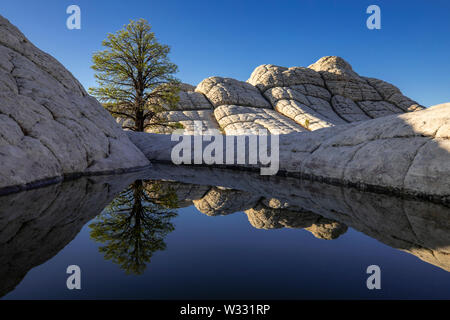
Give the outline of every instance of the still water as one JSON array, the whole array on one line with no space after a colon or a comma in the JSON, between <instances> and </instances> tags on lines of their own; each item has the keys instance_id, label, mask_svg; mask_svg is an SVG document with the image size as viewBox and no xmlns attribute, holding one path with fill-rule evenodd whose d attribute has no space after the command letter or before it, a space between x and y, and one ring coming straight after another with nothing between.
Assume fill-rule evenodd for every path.
<instances>
[{"instance_id":1,"label":"still water","mask_svg":"<svg viewBox=\"0 0 450 320\"><path fill-rule=\"evenodd\" d=\"M450 208L444 205L365 192L298 179L278 177L262 177L257 174L215 169L198 169L157 165L144 172L113 176L87 177L61 184L0 197L0 296L4 299L336 299L356 298L381 299L450 298ZM377 264L381 270L381 290L368 290L366 268ZM81 270L81 290L67 290L68 265L78 265Z\"/></svg>"}]
</instances>

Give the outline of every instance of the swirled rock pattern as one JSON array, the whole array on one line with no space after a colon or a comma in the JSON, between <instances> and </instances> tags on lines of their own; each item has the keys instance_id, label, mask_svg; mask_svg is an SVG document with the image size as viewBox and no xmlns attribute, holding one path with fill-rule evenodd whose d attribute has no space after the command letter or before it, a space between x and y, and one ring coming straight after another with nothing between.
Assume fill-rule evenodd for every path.
<instances>
[{"instance_id":1,"label":"swirled rock pattern","mask_svg":"<svg viewBox=\"0 0 450 320\"><path fill-rule=\"evenodd\" d=\"M212 110L195 110L181 111L167 111L160 113L160 116L166 120L169 125L181 124L183 128L183 134L198 134L202 132L214 129L219 131L220 129L214 117ZM154 125L149 127L146 131L152 133L171 133L175 131L176 127Z\"/></svg>"},{"instance_id":2,"label":"swirled rock pattern","mask_svg":"<svg viewBox=\"0 0 450 320\"><path fill-rule=\"evenodd\" d=\"M249 134L258 134L267 131L273 134L285 134L293 132L301 132L306 130L296 125L296 123L273 110L267 108L247 107L235 105L223 105L215 109L214 115L220 126L226 134L232 135Z\"/></svg>"},{"instance_id":3,"label":"swirled rock pattern","mask_svg":"<svg viewBox=\"0 0 450 320\"><path fill-rule=\"evenodd\" d=\"M213 105L215 108L224 105L237 105L264 108L271 108L269 102L260 94L259 90L252 85L248 83L229 78L213 77L204 80L197 86L196 91L205 95Z\"/></svg>"},{"instance_id":4,"label":"swirled rock pattern","mask_svg":"<svg viewBox=\"0 0 450 320\"><path fill-rule=\"evenodd\" d=\"M279 136L279 169L290 175L305 177L362 188L375 188L390 193L407 194L437 198L447 202L450 196L450 104L443 104L423 110L395 115L349 124L341 125L310 132L295 132ZM144 153L150 159L171 162L171 151L178 142L170 141L170 137L162 135L152 135L144 133L131 133L130 138ZM246 141L245 148L239 152L243 154L254 152L250 143ZM195 145L191 144L191 158L190 163L194 163ZM229 138L225 140L223 154L225 156ZM237 137L229 136L231 141L235 141ZM242 164L241 167L246 168L252 166ZM208 147L206 142L202 147Z\"/></svg>"},{"instance_id":5,"label":"swirled rock pattern","mask_svg":"<svg viewBox=\"0 0 450 320\"><path fill-rule=\"evenodd\" d=\"M204 95L194 91L196 88L188 84L183 83L180 85L179 100L177 104L174 108L166 108L166 110L159 113L157 119L147 122L148 126L145 132L154 133L161 133L168 134L174 132L178 128L174 124L181 124L184 130L184 134L198 134L199 131L220 130L217 122L214 117L213 111L213 107ZM161 118L170 126L154 124L160 122Z\"/></svg>"},{"instance_id":6,"label":"swirled rock pattern","mask_svg":"<svg viewBox=\"0 0 450 320\"><path fill-rule=\"evenodd\" d=\"M330 56L322 58L307 68L298 67L286 68L270 65L264 65L257 68L248 81L258 87L271 102L276 110L311 130L357 121L362 121L383 116L422 109L417 103L408 98L403 96L397 88L383 81L375 79L360 77L344 59L337 57Z\"/></svg>"},{"instance_id":7,"label":"swirled rock pattern","mask_svg":"<svg viewBox=\"0 0 450 320\"><path fill-rule=\"evenodd\" d=\"M346 129L337 127L327 129L330 138L321 141L319 146L315 145L312 151L299 148L298 140L291 139L292 150L301 151L291 153L289 159L279 160L283 163L292 165L287 170L334 180L347 182L351 184L384 187L389 190L396 190L413 193L435 195L445 198L449 196L450 184L450 110L449 106L444 105L417 112L380 118L371 121L359 123ZM287 140L284 148L290 149Z\"/></svg>"},{"instance_id":8,"label":"swirled rock pattern","mask_svg":"<svg viewBox=\"0 0 450 320\"><path fill-rule=\"evenodd\" d=\"M242 134L255 133L263 129L273 133L284 134L292 132L302 132L355 122L370 120L375 118L424 109L420 105L402 94L398 88L381 80L359 76L345 60L339 57L327 55L308 67L295 67L287 68L268 64L257 67L245 83L231 78L211 77L204 80L195 88L195 94L204 96L205 102L200 96L192 98L193 92L182 92L178 109L187 110L195 110L210 109L214 111L214 120L209 117L206 124L203 116L189 115L190 119L203 121L205 128L217 128L213 123L215 119L225 134ZM162 115L170 121L172 113ZM192 90L192 86L185 86L183 90ZM187 133L192 132L191 126L187 125ZM206 99L210 104L205 103Z\"/></svg>"},{"instance_id":9,"label":"swirled rock pattern","mask_svg":"<svg viewBox=\"0 0 450 320\"><path fill-rule=\"evenodd\" d=\"M208 110L212 110L212 106L203 94L194 91L196 88L187 84L182 84L180 89L179 96L179 100L176 109L179 110L201 110L205 109Z\"/></svg>"},{"instance_id":10,"label":"swirled rock pattern","mask_svg":"<svg viewBox=\"0 0 450 320\"><path fill-rule=\"evenodd\" d=\"M256 134L262 130L266 130L271 133L283 134L291 132L300 132L305 130L290 119L285 117L273 110L271 104L264 97L258 89L249 83L228 78L212 77L204 80L197 86L196 91L204 94L214 106L214 115L220 126L226 134L246 134L251 133Z\"/></svg>"},{"instance_id":11,"label":"swirled rock pattern","mask_svg":"<svg viewBox=\"0 0 450 320\"><path fill-rule=\"evenodd\" d=\"M106 110L93 98L88 95L78 81L55 59L37 48L15 27L6 19L0 16L0 161L1 165L0 178L0 189L13 186L20 188L37 181L50 180L77 173L112 171L148 165L148 161L144 156L130 141Z\"/></svg>"}]
</instances>

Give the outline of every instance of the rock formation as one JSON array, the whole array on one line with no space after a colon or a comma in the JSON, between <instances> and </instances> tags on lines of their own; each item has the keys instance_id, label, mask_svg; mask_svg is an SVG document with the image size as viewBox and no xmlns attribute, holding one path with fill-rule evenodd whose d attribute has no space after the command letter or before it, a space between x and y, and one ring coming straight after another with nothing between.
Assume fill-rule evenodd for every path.
<instances>
[{"instance_id":1,"label":"rock formation","mask_svg":"<svg viewBox=\"0 0 450 320\"><path fill-rule=\"evenodd\" d=\"M264 229L285 228L303 228L312 233L315 237L328 240L337 238L346 232L348 226L394 248L408 252L427 262L450 272L450 206L404 197L400 197L370 192L362 192L355 189L295 178L274 176L270 177L262 177L257 173L212 168L188 167L159 164L155 164L146 177L156 180L163 179L172 183L190 185L193 191L208 185L211 190L225 190L229 193L251 195L260 201L244 211L253 227ZM216 205L209 196L206 214L215 216L213 208L218 207L220 215L224 197L222 195ZM228 198L227 208L235 207L238 212L245 209L239 197ZM225 214L231 214L230 209Z\"/></svg>"},{"instance_id":2,"label":"rock formation","mask_svg":"<svg viewBox=\"0 0 450 320\"><path fill-rule=\"evenodd\" d=\"M169 195L175 194L175 206L178 208L182 208L187 207L193 205L193 201L197 200L202 199L205 194L210 190L209 186L187 184L178 182L170 181L160 181L146 180L145 183L145 188L149 196L157 202L159 202Z\"/></svg>"},{"instance_id":3,"label":"rock formation","mask_svg":"<svg viewBox=\"0 0 450 320\"><path fill-rule=\"evenodd\" d=\"M390 193L415 195L449 201L450 193L450 105L444 104L420 111L388 116L352 124L341 125L310 132L292 133L279 136L279 167L281 172L290 175L353 186L365 189L374 189ZM171 151L178 141L170 141L169 135L154 135L147 133L129 133L130 138L143 152L148 158L157 161L172 162ZM249 154L251 147L246 140L245 150L240 151ZM191 162L193 165L194 144L191 143ZM225 155L228 141L225 141L223 154ZM209 145L203 142L203 147Z\"/></svg>"},{"instance_id":4,"label":"rock formation","mask_svg":"<svg viewBox=\"0 0 450 320\"><path fill-rule=\"evenodd\" d=\"M72 241L86 223L100 213L113 199L121 191L138 178L138 172L112 176L84 177L71 181L0 197L0 297L12 290L24 277L28 271L50 259Z\"/></svg>"},{"instance_id":5,"label":"rock formation","mask_svg":"<svg viewBox=\"0 0 450 320\"><path fill-rule=\"evenodd\" d=\"M194 134L196 128L194 126L194 121L199 121L203 125L196 130L220 129L214 118L212 106L203 94L194 91L196 87L186 84L181 84L179 96L179 101L175 109L169 109L160 113L160 118L164 119L170 124L178 123L183 125L186 134ZM146 132L159 133L169 133L173 131L171 128L157 125L155 125L148 128Z\"/></svg>"},{"instance_id":6,"label":"rock formation","mask_svg":"<svg viewBox=\"0 0 450 320\"><path fill-rule=\"evenodd\" d=\"M193 97L186 103L186 91L182 93L178 111L168 111L165 117L171 121L181 121L187 129L186 134L194 134L193 121L201 119L202 129L219 129L228 136L258 134L260 129L267 129L271 134L280 134L280 149L279 166L282 171L289 174L364 188L381 189L387 192L436 197L444 200L450 198L450 106L446 104L426 109L402 94L398 88L381 80L359 76L344 59L337 57L324 57L308 67L285 68L272 65L263 65L256 68L247 82L227 78L213 77L203 80L190 95L196 95L195 103ZM171 162L171 149L177 142L170 142L168 137L129 133L130 138L150 160ZM245 154L251 152L247 143Z\"/></svg>"},{"instance_id":7,"label":"rock formation","mask_svg":"<svg viewBox=\"0 0 450 320\"><path fill-rule=\"evenodd\" d=\"M218 187L213 187L200 199L192 201L196 208L201 212L207 215L211 216L232 214L238 211L243 211L250 208L256 204L260 197L253 194L235 190L231 190Z\"/></svg>"},{"instance_id":8,"label":"rock formation","mask_svg":"<svg viewBox=\"0 0 450 320\"><path fill-rule=\"evenodd\" d=\"M280 169L289 174L362 187L382 189L391 192L413 194L447 199L450 195L450 155L449 134L450 105L446 104L425 110L415 102L401 94L398 88L381 80L359 76L346 61L338 57L325 57L308 67L285 68L272 65L258 66L246 82L213 76L204 80L195 88L185 84L181 85L180 99L176 110L165 110L161 116L170 122L183 124L187 134L195 133L194 121L200 121L202 129L219 129L227 135L258 133L260 129L266 129L273 134L280 134ZM0 174L0 189L2 193L14 191L79 174L118 171L149 165L149 160L171 161L170 152L175 143L166 135L137 134L129 132L133 145L105 109L93 98L88 95L76 79L56 60L38 49L4 18L0 17L0 159L3 168ZM154 127L160 133L162 128Z\"/></svg>"},{"instance_id":9,"label":"rock formation","mask_svg":"<svg viewBox=\"0 0 450 320\"><path fill-rule=\"evenodd\" d=\"M194 206L202 213L209 216L229 215L238 212L244 212L247 216L250 223L253 227L260 229L270 229L289 228L304 229L310 232L317 238L329 240L335 239L347 231L347 226L336 221L325 218L312 212L291 205L274 198L265 198L256 193L216 186L186 183L168 180L147 180L145 183L148 194L157 202L172 193L176 196L178 208Z\"/></svg>"},{"instance_id":10,"label":"rock formation","mask_svg":"<svg viewBox=\"0 0 450 320\"><path fill-rule=\"evenodd\" d=\"M398 88L381 80L359 76L345 60L339 57L330 56L322 58L307 68L301 67L288 68L271 65L261 65L255 69L247 82L221 77L211 77L204 80L196 87L183 84L181 89L180 100L176 110L163 112L161 116L170 122L181 122L187 129L187 135L192 133L193 121L197 120L202 121L203 129L220 129L227 134L255 133L260 129L266 129L272 133L284 134L294 132L301 132L366 120L423 109L423 107L402 94ZM172 130L165 130L155 127L148 132L169 132Z\"/></svg>"},{"instance_id":11,"label":"rock formation","mask_svg":"<svg viewBox=\"0 0 450 320\"><path fill-rule=\"evenodd\" d=\"M88 95L80 84L59 62L30 43L20 31L0 15L0 161L1 165L0 180L0 189L7 187L11 190L20 189L27 185L73 174L115 171L148 165L148 161L130 141L106 110L93 98Z\"/></svg>"},{"instance_id":12,"label":"rock formation","mask_svg":"<svg viewBox=\"0 0 450 320\"><path fill-rule=\"evenodd\" d=\"M13 289L32 268L43 263L58 253L75 237L85 223L96 216L125 187L137 179L147 179L146 186L153 199L158 199L158 195L163 197L170 191L176 191L178 203L186 206L195 204L204 213L212 216L244 211L251 225L261 229L292 228L308 230L317 238L329 240L344 236L348 226L397 249L413 254L422 260L450 272L450 207L406 198L401 198L306 180L288 177L262 177L257 173L211 168L200 168L155 164L150 170L113 176L87 177L46 187L3 196L0 204L0 297Z\"/></svg>"},{"instance_id":13,"label":"rock formation","mask_svg":"<svg viewBox=\"0 0 450 320\"><path fill-rule=\"evenodd\" d=\"M277 199L264 199L258 205L245 211L252 226L259 229L270 229L289 228L304 229L312 233L316 238L328 240L336 239L347 231L347 227L346 225L330 219L325 218L312 212L285 203L283 207L273 206L273 203L281 202Z\"/></svg>"}]
</instances>

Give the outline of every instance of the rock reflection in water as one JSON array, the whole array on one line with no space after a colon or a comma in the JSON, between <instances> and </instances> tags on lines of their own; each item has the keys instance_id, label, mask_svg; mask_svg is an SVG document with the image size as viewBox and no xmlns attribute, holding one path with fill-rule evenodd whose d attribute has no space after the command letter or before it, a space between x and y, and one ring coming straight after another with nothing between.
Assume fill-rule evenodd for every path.
<instances>
[{"instance_id":1,"label":"rock reflection in water","mask_svg":"<svg viewBox=\"0 0 450 320\"><path fill-rule=\"evenodd\" d=\"M390 246L410 253L429 263L450 272L450 208L446 205L409 198L399 198L388 195L369 192L362 192L355 189L293 178L275 176L263 177L256 173L206 168L173 167L169 165L157 164L149 174L149 178L157 180L166 180L166 184L172 184L174 190L193 190L192 195L184 193L182 197L192 199L187 202L194 204L201 212L211 216L229 214L235 211L243 211L247 214L249 221L254 227L263 229L284 228L302 228L323 239L334 239L346 232L348 226Z\"/></svg>"},{"instance_id":2,"label":"rock reflection in water","mask_svg":"<svg viewBox=\"0 0 450 320\"><path fill-rule=\"evenodd\" d=\"M227 215L236 212L245 212L252 227L263 229L292 228L304 229L321 239L335 239L347 231L347 226L353 228L394 248L406 251L435 266L450 271L450 208L445 205L367 192L315 182L277 176L263 177L256 173L204 168L192 168L158 164L148 171L116 176L87 177L61 184L0 197L0 297L14 289L28 271L50 259L71 242L85 224L91 220L91 238L101 242L100 250L106 258L116 263L128 273L142 273L155 251L165 249L165 238L174 228L172 221L176 214L175 208L193 206L208 216Z\"/></svg>"},{"instance_id":3,"label":"rock reflection in water","mask_svg":"<svg viewBox=\"0 0 450 320\"><path fill-rule=\"evenodd\" d=\"M117 176L84 177L73 181L0 197L0 297L13 289L31 269L49 260L72 241L86 223L100 213L106 205L108 205L121 190L138 178L138 173Z\"/></svg>"},{"instance_id":4,"label":"rock reflection in water","mask_svg":"<svg viewBox=\"0 0 450 320\"><path fill-rule=\"evenodd\" d=\"M251 209L245 211L252 226L259 229L295 228L299 228L304 229L310 232L317 238L328 240L336 239L347 231L347 226L331 219L325 218L310 211L304 210L301 208L292 207L287 203L282 203L277 199L269 199L263 198L258 205Z\"/></svg>"}]
</instances>

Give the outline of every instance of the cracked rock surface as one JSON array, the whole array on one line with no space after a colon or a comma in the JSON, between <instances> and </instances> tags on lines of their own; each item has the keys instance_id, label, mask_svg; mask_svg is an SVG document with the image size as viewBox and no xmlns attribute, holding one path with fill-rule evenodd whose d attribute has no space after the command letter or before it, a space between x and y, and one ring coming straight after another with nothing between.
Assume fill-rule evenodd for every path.
<instances>
[{"instance_id":1,"label":"cracked rock surface","mask_svg":"<svg viewBox=\"0 0 450 320\"><path fill-rule=\"evenodd\" d=\"M0 175L0 188L15 186L22 186L29 183L77 173L114 171L148 165L148 161L143 155L130 141L106 110L93 98L88 95L78 81L55 59L37 48L27 40L23 34L6 19L0 16L0 161L2 168Z\"/></svg>"},{"instance_id":2,"label":"cracked rock surface","mask_svg":"<svg viewBox=\"0 0 450 320\"><path fill-rule=\"evenodd\" d=\"M279 136L279 169L289 174L320 179L329 182L355 186L362 188L376 188L388 192L435 197L448 202L450 191L450 104L443 104L420 111L388 116L352 124L346 124L309 132L294 132ZM129 137L143 152L149 159L171 162L171 150L179 141L170 141L170 136L130 132ZM251 143L246 141L241 154L254 153ZM226 151L229 141L237 141L237 137L229 136L230 140L225 140L223 146L223 155L226 156ZM191 142L190 163L194 164L195 145ZM205 149L208 145L208 141L201 146ZM236 157L234 153L234 164L237 164ZM252 165L239 165L246 168Z\"/></svg>"},{"instance_id":3,"label":"cracked rock surface","mask_svg":"<svg viewBox=\"0 0 450 320\"><path fill-rule=\"evenodd\" d=\"M210 77L199 83L194 92L193 86L183 84L177 109L161 115L170 121L176 113L182 110L198 111L207 109L213 111L213 117L200 115L193 113L188 115L188 119L183 122L201 120L206 129L220 127L225 134L242 134L255 133L264 128L274 134L284 134L294 132L314 131L318 129L408 112L423 110L422 106L402 94L398 88L382 80L359 76L345 60L339 57L327 55L308 67L294 67L288 68L268 64L257 67L246 82L220 77ZM192 133L191 125L187 124L187 134ZM171 130L159 132L169 133Z\"/></svg>"},{"instance_id":4,"label":"cracked rock surface","mask_svg":"<svg viewBox=\"0 0 450 320\"><path fill-rule=\"evenodd\" d=\"M180 85L179 100L176 106L172 109L166 108L166 111L162 111L158 115L160 119L164 119L169 125L180 124L183 126L184 134L195 134L196 131L219 130L221 129L214 117L212 105L204 95L198 92L194 92L195 88L188 84L183 83ZM151 133L170 134L177 129L173 127L160 125L152 125L144 131ZM129 120L128 126L133 126L132 120ZM155 121L150 120L147 124L150 124ZM124 121L120 119L119 123Z\"/></svg>"}]
</instances>

